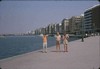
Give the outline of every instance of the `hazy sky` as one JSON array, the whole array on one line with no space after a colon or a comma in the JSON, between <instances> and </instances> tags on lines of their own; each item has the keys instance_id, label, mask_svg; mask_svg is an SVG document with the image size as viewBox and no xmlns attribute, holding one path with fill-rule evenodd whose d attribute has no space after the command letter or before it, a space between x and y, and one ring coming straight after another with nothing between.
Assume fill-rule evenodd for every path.
<instances>
[{"instance_id":1,"label":"hazy sky","mask_svg":"<svg viewBox=\"0 0 100 69\"><path fill-rule=\"evenodd\" d=\"M67 18L71 18L73 16L77 16L83 14L85 10L97 4L99 4L98 1L1 1L0 4L0 34L15 33L27 32L31 30L35 30L36 28L45 27L49 24L54 23L52 24L57 23L61 23L62 19Z\"/></svg>"}]
</instances>

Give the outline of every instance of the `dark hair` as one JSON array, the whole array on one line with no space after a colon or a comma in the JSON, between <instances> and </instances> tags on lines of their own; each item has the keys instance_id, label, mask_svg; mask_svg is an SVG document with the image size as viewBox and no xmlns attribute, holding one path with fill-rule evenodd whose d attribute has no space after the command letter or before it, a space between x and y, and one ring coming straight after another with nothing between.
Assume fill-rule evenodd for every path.
<instances>
[{"instance_id":1,"label":"dark hair","mask_svg":"<svg viewBox=\"0 0 100 69\"><path fill-rule=\"evenodd\" d=\"M42 34L45 35L46 35L46 33Z\"/></svg>"}]
</instances>

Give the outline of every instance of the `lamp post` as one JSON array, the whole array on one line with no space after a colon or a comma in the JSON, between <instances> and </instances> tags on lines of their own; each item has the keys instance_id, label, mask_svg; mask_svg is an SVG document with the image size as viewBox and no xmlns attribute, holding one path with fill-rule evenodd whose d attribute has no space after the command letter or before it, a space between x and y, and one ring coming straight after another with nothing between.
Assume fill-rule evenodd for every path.
<instances>
[{"instance_id":1,"label":"lamp post","mask_svg":"<svg viewBox=\"0 0 100 69\"><path fill-rule=\"evenodd\" d=\"M82 18L82 26L81 24L82 28L82 35L81 33L82 42L84 42L84 14L81 14Z\"/></svg>"},{"instance_id":2,"label":"lamp post","mask_svg":"<svg viewBox=\"0 0 100 69\"><path fill-rule=\"evenodd\" d=\"M82 33L82 42L84 42L84 35Z\"/></svg>"},{"instance_id":3,"label":"lamp post","mask_svg":"<svg viewBox=\"0 0 100 69\"><path fill-rule=\"evenodd\" d=\"M99 59L100 57L100 44L99 46ZM100 69L100 58L99 61L99 68L97 69ZM100 5L100 0L98 0L98 1Z\"/></svg>"}]
</instances>

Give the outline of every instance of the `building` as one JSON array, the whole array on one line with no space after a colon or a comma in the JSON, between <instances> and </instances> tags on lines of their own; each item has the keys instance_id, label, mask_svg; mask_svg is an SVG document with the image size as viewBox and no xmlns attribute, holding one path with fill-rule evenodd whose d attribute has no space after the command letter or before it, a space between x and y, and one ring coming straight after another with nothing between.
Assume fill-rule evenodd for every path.
<instances>
[{"instance_id":1,"label":"building","mask_svg":"<svg viewBox=\"0 0 100 69\"><path fill-rule=\"evenodd\" d=\"M48 34L51 34L51 24L49 24L47 28Z\"/></svg>"},{"instance_id":2,"label":"building","mask_svg":"<svg viewBox=\"0 0 100 69\"><path fill-rule=\"evenodd\" d=\"M35 30L35 34L37 35L41 34L41 28Z\"/></svg>"},{"instance_id":3,"label":"building","mask_svg":"<svg viewBox=\"0 0 100 69\"><path fill-rule=\"evenodd\" d=\"M84 29L85 33L89 34L99 32L100 34L100 5L96 5L88 9L84 12Z\"/></svg>"},{"instance_id":4,"label":"building","mask_svg":"<svg viewBox=\"0 0 100 69\"><path fill-rule=\"evenodd\" d=\"M62 32L69 32L69 19L63 19L62 22Z\"/></svg>"},{"instance_id":5,"label":"building","mask_svg":"<svg viewBox=\"0 0 100 69\"><path fill-rule=\"evenodd\" d=\"M56 24L56 32L62 33L62 25L63 24L60 23Z\"/></svg>"},{"instance_id":6,"label":"building","mask_svg":"<svg viewBox=\"0 0 100 69\"><path fill-rule=\"evenodd\" d=\"M45 33L48 34L48 27L45 28Z\"/></svg>"},{"instance_id":7,"label":"building","mask_svg":"<svg viewBox=\"0 0 100 69\"><path fill-rule=\"evenodd\" d=\"M48 34L53 34L55 30L55 28L54 24L49 24L48 27Z\"/></svg>"},{"instance_id":8,"label":"building","mask_svg":"<svg viewBox=\"0 0 100 69\"><path fill-rule=\"evenodd\" d=\"M46 34L46 28L41 28L41 34Z\"/></svg>"},{"instance_id":9,"label":"building","mask_svg":"<svg viewBox=\"0 0 100 69\"><path fill-rule=\"evenodd\" d=\"M80 15L82 16L72 16L69 20L69 32L75 34L81 34L82 32L82 28L83 28L82 24L83 22L84 16Z\"/></svg>"},{"instance_id":10,"label":"building","mask_svg":"<svg viewBox=\"0 0 100 69\"><path fill-rule=\"evenodd\" d=\"M51 28L52 30L52 34L55 34L56 32L56 24L52 24Z\"/></svg>"}]
</instances>

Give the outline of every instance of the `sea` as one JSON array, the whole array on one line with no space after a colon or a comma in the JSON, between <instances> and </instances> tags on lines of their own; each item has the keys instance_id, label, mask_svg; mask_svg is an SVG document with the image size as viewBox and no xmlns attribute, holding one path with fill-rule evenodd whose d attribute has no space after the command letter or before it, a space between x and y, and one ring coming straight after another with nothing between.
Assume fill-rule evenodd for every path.
<instances>
[{"instance_id":1,"label":"sea","mask_svg":"<svg viewBox=\"0 0 100 69\"><path fill-rule=\"evenodd\" d=\"M34 51L41 49L42 49L43 44L42 43L42 37L40 36L35 35L33 36L9 36L1 37L0 40L0 60L3 59L14 56L26 53ZM50 47L55 46L56 42L56 41L55 37L48 37L48 47ZM69 42L72 41L79 39L80 38L74 37L70 37L69 40ZM61 42L62 44L62 41Z\"/></svg>"}]
</instances>

